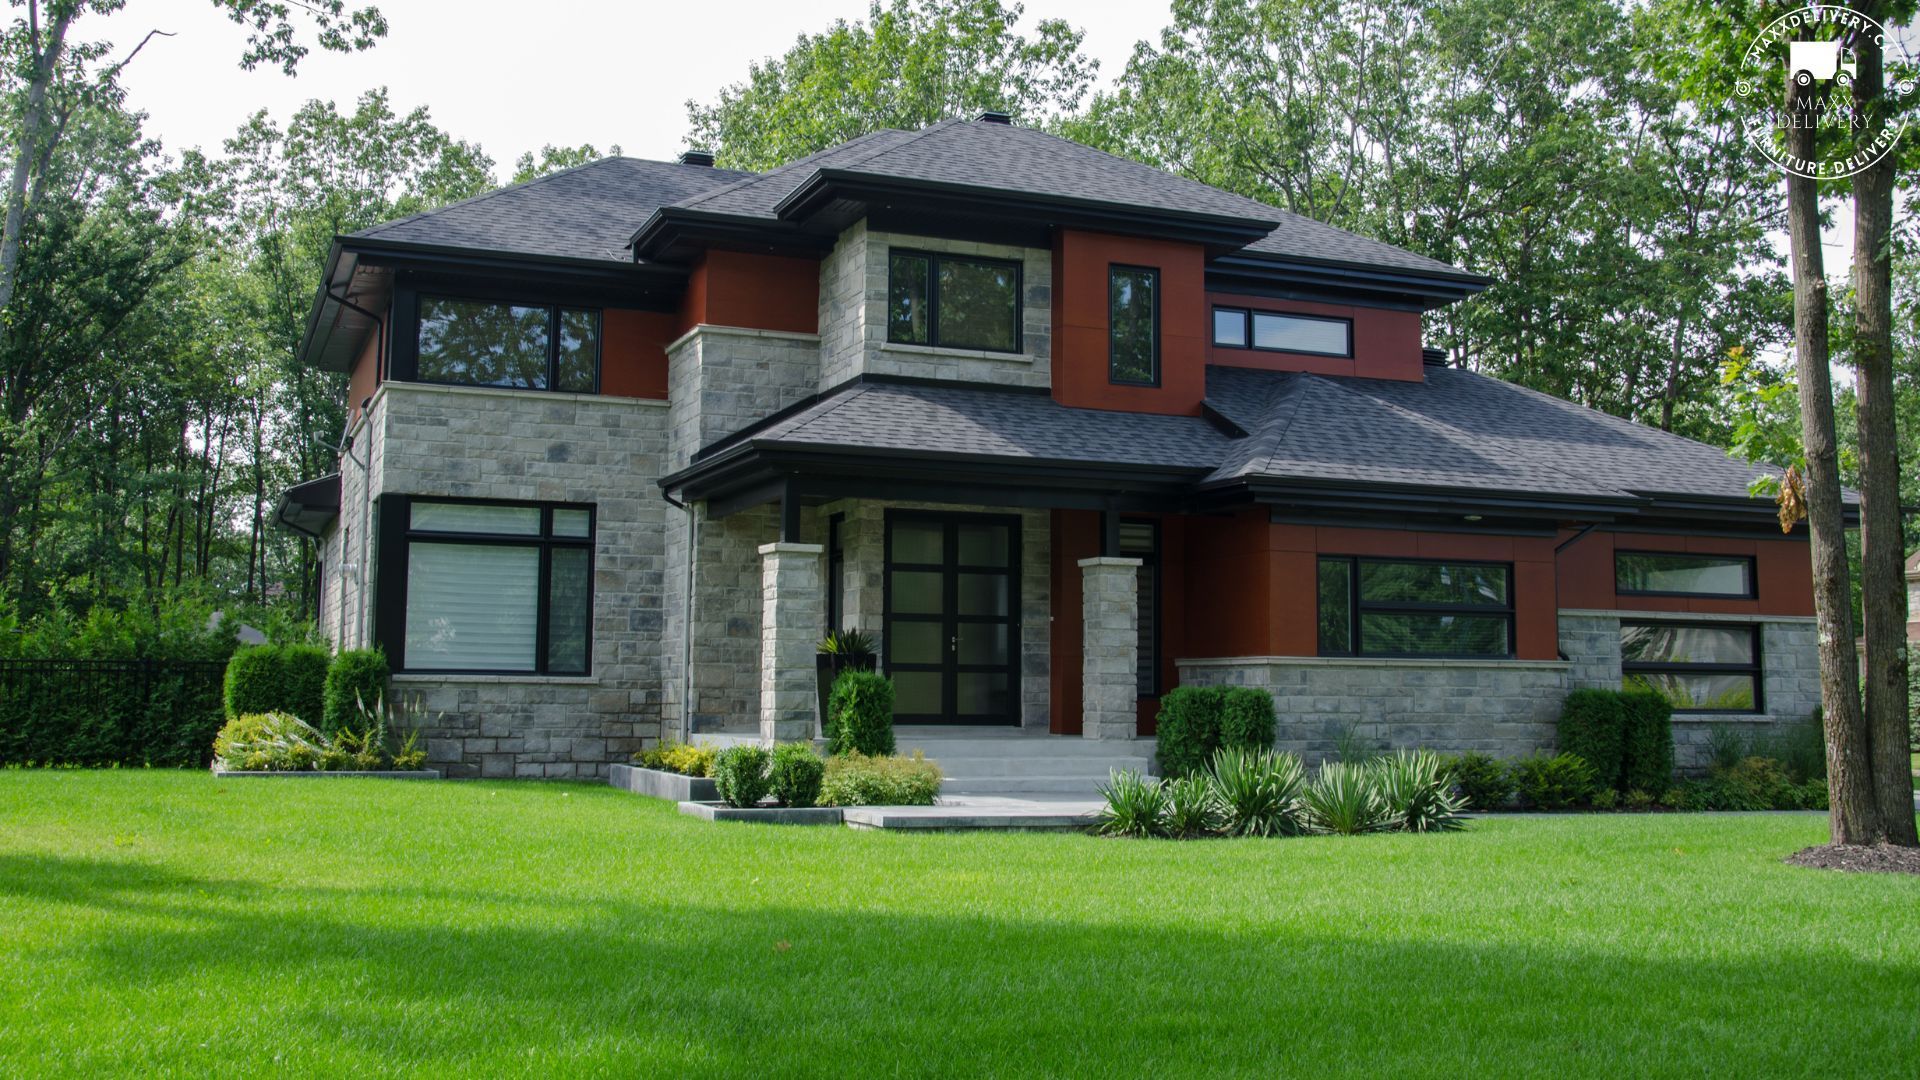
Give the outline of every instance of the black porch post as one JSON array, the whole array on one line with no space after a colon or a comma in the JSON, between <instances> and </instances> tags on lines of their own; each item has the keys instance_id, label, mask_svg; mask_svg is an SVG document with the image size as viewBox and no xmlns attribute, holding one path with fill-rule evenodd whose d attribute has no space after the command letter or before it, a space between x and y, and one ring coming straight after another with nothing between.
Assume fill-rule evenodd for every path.
<instances>
[{"instance_id":1,"label":"black porch post","mask_svg":"<svg viewBox=\"0 0 1920 1080\"><path fill-rule=\"evenodd\" d=\"M801 541L801 522L798 479L789 475L783 484L781 503L781 524L780 537L782 542L797 543Z\"/></svg>"},{"instance_id":2,"label":"black porch post","mask_svg":"<svg viewBox=\"0 0 1920 1080\"><path fill-rule=\"evenodd\" d=\"M1117 510L1108 509L1101 511L1101 557L1117 557L1120 553L1120 516Z\"/></svg>"}]
</instances>

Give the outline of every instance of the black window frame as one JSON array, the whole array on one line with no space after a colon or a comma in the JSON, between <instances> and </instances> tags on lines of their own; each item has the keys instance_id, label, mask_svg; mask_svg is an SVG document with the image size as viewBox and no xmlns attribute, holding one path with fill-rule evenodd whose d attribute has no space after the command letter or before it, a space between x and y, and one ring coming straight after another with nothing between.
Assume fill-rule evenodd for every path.
<instances>
[{"instance_id":1,"label":"black window frame","mask_svg":"<svg viewBox=\"0 0 1920 1080\"><path fill-rule=\"evenodd\" d=\"M531 300L481 291L469 293L437 290L418 291L413 298L412 338L408 352L409 378L397 380L430 385L543 393L600 394L603 377L605 310L602 306ZM547 316L546 385L541 387L500 386L494 384L422 378L419 371L419 338L424 322L422 311L425 303L436 301L545 309ZM563 311L587 312L593 316L595 323L591 390L558 388L561 327Z\"/></svg>"},{"instance_id":2,"label":"black window frame","mask_svg":"<svg viewBox=\"0 0 1920 1080\"><path fill-rule=\"evenodd\" d=\"M1627 629L1634 627L1662 627L1725 630L1741 629L1750 632L1752 662L1749 664L1651 662L1628 662L1623 657L1621 667L1622 685L1628 676L1639 674L1751 674L1754 690L1752 707L1745 709L1673 707L1676 714L1708 715L1756 715L1765 713L1764 666L1762 626L1758 623L1703 621L1699 620L1634 618L1621 620L1620 627L1623 639Z\"/></svg>"},{"instance_id":3,"label":"black window frame","mask_svg":"<svg viewBox=\"0 0 1920 1080\"><path fill-rule=\"evenodd\" d=\"M942 713L895 713L896 724L970 724L1018 726L1022 723L1025 696L1022 643L1025 581L1023 519L1015 514L887 508L882 515L882 673L891 678L896 671L919 672L936 670L953 676L943 688ZM953 624L1004 625L1008 628L1008 657L1005 665L969 665L958 663L956 645L949 643L955 659L935 663L895 663L892 644L894 622ZM958 574L1004 574L1008 581L1008 612L1005 616L963 615L958 611ZM942 573L944 594L941 614L895 612L893 579L896 571ZM1008 680L1008 700L1005 715L958 713L958 677L963 674L998 674L1004 672ZM1007 566L1003 568L961 562L954 535L959 525L1001 526L1008 530ZM894 524L903 520L941 525L943 532L943 560L939 563L899 562L894 558Z\"/></svg>"},{"instance_id":4,"label":"black window frame","mask_svg":"<svg viewBox=\"0 0 1920 1080\"><path fill-rule=\"evenodd\" d=\"M887 314L885 318L888 344L1014 355L1024 354L1025 289L1024 284L1024 261L903 247L890 247L887 251ZM965 262L1011 268L1013 272L1013 348L1002 349L971 344L950 346L941 340L940 315L939 264L943 261ZM928 340L924 342L905 341L894 337L890 308L893 289L893 261L896 256L926 259L927 314Z\"/></svg>"},{"instance_id":5,"label":"black window frame","mask_svg":"<svg viewBox=\"0 0 1920 1080\"><path fill-rule=\"evenodd\" d=\"M1347 317L1224 305L1215 305L1211 308L1208 329L1209 344L1215 348L1294 355L1349 359L1354 356L1354 319ZM1342 323L1346 329L1346 349L1341 352L1301 349L1278 349L1255 344L1253 319L1261 314L1311 321ZM1222 312L1242 315L1242 331L1244 344L1221 343L1217 338L1215 318Z\"/></svg>"},{"instance_id":6,"label":"black window frame","mask_svg":"<svg viewBox=\"0 0 1920 1080\"><path fill-rule=\"evenodd\" d=\"M1144 562L1138 573L1151 581L1153 600L1150 677L1144 690L1139 687L1136 674L1136 695L1139 700L1157 698L1164 693L1164 682L1162 678L1164 590L1163 569L1163 551L1164 531L1158 519L1125 517L1121 524L1149 527L1151 536L1151 551L1147 553L1128 552L1123 540L1120 551L1121 557L1140 558Z\"/></svg>"},{"instance_id":7,"label":"black window frame","mask_svg":"<svg viewBox=\"0 0 1920 1080\"><path fill-rule=\"evenodd\" d=\"M1516 584L1513 562L1446 558L1405 558L1322 554L1316 558L1314 585L1316 641L1316 655L1370 659L1414 659L1509 660L1517 657ZM1504 654L1400 652L1365 652L1362 632L1363 614L1414 614L1501 615L1506 618L1508 651ZM1415 602L1362 601L1360 568L1366 564L1389 565L1411 564L1495 567L1505 571L1507 603L1503 606ZM1346 563L1348 571L1348 651L1328 650L1319 638L1320 612L1319 574L1321 565L1329 562Z\"/></svg>"},{"instance_id":8,"label":"black window frame","mask_svg":"<svg viewBox=\"0 0 1920 1080\"><path fill-rule=\"evenodd\" d=\"M1162 381L1162 275L1159 267L1120 263L1108 263L1108 306L1109 340L1108 377L1109 385L1152 388L1160 388ZM1116 376L1117 323L1114 307L1114 283L1116 274L1147 274L1151 282L1151 355L1149 361L1150 377L1145 380L1123 379Z\"/></svg>"},{"instance_id":9,"label":"black window frame","mask_svg":"<svg viewBox=\"0 0 1920 1080\"><path fill-rule=\"evenodd\" d=\"M843 628L845 595L844 578L846 557L844 532L846 513L836 513L829 516L827 552L827 588L826 605L828 630L837 631Z\"/></svg>"},{"instance_id":10,"label":"black window frame","mask_svg":"<svg viewBox=\"0 0 1920 1080\"><path fill-rule=\"evenodd\" d=\"M596 552L598 525L597 504L389 494L380 497L380 569L376 586L376 637L395 673L489 676L530 676L586 679L593 674ZM408 665L405 648L410 548L414 542L459 545L536 547L539 551L536 605L535 667L530 669L421 667ZM576 671L553 671L549 659L551 612L552 552L559 548L586 550L586 616L583 669ZM540 510L538 534L504 534L456 532L414 529L411 510L416 503L490 506ZM553 534L554 511L586 511L587 531L586 537L563 537Z\"/></svg>"},{"instance_id":11,"label":"black window frame","mask_svg":"<svg viewBox=\"0 0 1920 1080\"><path fill-rule=\"evenodd\" d=\"M1758 600L1758 584L1757 561L1756 556L1732 553L1695 552L1616 548L1614 552L1614 581L1616 596L1689 598L1731 600ZM1745 565L1746 575L1745 591L1740 593L1726 593L1693 591L1625 589L1621 587L1620 557L1636 555L1689 558L1738 560Z\"/></svg>"}]
</instances>

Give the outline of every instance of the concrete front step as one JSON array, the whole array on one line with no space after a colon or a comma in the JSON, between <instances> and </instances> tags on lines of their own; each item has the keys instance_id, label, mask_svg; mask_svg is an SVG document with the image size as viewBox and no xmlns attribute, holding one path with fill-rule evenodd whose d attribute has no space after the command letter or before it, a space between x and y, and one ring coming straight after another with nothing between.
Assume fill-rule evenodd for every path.
<instances>
[{"instance_id":1,"label":"concrete front step","mask_svg":"<svg viewBox=\"0 0 1920 1080\"><path fill-rule=\"evenodd\" d=\"M992 776L946 776L941 787L941 795L1007 795L1030 794L1071 795L1097 799L1099 787L1109 779L1104 773L1096 777L1087 775Z\"/></svg>"},{"instance_id":2,"label":"concrete front step","mask_svg":"<svg viewBox=\"0 0 1920 1080\"><path fill-rule=\"evenodd\" d=\"M1104 779L1113 771L1146 771L1149 763L1146 757L1067 758L1048 756L964 757L928 752L927 759L936 762L948 775L981 776L1022 776L1045 775L1088 776Z\"/></svg>"}]
</instances>

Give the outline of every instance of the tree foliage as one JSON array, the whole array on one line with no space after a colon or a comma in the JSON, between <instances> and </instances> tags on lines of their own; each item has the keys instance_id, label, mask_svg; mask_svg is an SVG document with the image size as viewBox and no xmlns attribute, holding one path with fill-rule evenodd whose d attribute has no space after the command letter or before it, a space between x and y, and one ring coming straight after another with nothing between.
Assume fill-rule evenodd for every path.
<instances>
[{"instance_id":1,"label":"tree foliage","mask_svg":"<svg viewBox=\"0 0 1920 1080\"><path fill-rule=\"evenodd\" d=\"M713 105L687 101L691 145L714 150L718 165L749 170L765 170L884 127L914 130L938 121L993 110L1007 112L1024 123L1040 123L1078 109L1098 66L1079 51L1084 34L1060 20L1040 20L1031 38L1015 30L1024 8L991 0L893 0L887 7L874 0L865 21L838 20L823 33L802 35L784 56L753 65L746 80L723 88Z\"/></svg>"}]
</instances>

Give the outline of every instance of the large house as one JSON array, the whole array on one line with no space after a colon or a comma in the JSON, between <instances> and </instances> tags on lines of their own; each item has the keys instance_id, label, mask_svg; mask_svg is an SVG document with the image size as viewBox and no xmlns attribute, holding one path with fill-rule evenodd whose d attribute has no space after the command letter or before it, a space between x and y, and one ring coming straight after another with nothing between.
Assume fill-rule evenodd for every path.
<instances>
[{"instance_id":1,"label":"large house","mask_svg":"<svg viewBox=\"0 0 1920 1080\"><path fill-rule=\"evenodd\" d=\"M1517 754L1548 746L1568 689L1650 684L1676 701L1683 762L1705 742L1705 721L1746 724L1805 719L1818 701L1809 558L1804 532L1782 537L1770 502L1748 493L1756 470L1706 446L1455 367L1422 343L1422 313L1469 298L1489 281L1430 259L988 115L913 131L879 131L761 175L722 170L696 152L671 163L611 158L336 240L301 349L309 365L350 375L351 417L335 473L288 491L279 517L321 544L324 632L341 647L384 646L402 692L425 703L431 759L457 776L597 776L653 739L721 734L800 738L815 733L814 644L829 626L876 633L901 723L1009 733L1007 753L1151 735L1159 696L1176 685L1247 684L1273 691L1283 747L1323 755L1344 739Z\"/></svg>"}]
</instances>

